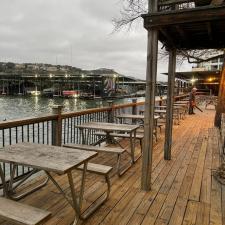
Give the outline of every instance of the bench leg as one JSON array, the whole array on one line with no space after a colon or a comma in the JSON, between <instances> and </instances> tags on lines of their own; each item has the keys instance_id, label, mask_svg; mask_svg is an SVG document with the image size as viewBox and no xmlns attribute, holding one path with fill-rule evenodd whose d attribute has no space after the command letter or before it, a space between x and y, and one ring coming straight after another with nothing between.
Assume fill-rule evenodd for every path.
<instances>
[{"instance_id":1,"label":"bench leg","mask_svg":"<svg viewBox=\"0 0 225 225\"><path fill-rule=\"evenodd\" d=\"M3 188L3 195L8 198L8 194L7 185L5 180L5 176L3 171L1 163L0 164L0 177L2 182Z\"/></svg>"},{"instance_id":2,"label":"bench leg","mask_svg":"<svg viewBox=\"0 0 225 225\"><path fill-rule=\"evenodd\" d=\"M129 165L122 169L121 166L121 154L118 154L117 159L117 163L116 168L117 174L119 177L123 175L127 170L131 168L132 164L133 163L129 163Z\"/></svg>"},{"instance_id":3,"label":"bench leg","mask_svg":"<svg viewBox=\"0 0 225 225\"><path fill-rule=\"evenodd\" d=\"M34 169L28 174L20 181L14 186L13 187L14 181L14 177L16 170L16 166L18 165L12 164L12 166L10 174L10 180L7 186L7 194L9 198L15 200L19 200L36 191L43 187L48 183L49 179L48 177L40 184L36 186L30 190L27 191L19 195L16 195L16 188L17 188L22 184L30 177L34 174L40 170Z\"/></svg>"},{"instance_id":4,"label":"bench leg","mask_svg":"<svg viewBox=\"0 0 225 225\"><path fill-rule=\"evenodd\" d=\"M102 196L95 201L88 209L81 214L80 218L83 220L87 219L89 217L103 204L108 200L110 193L111 189L111 185L109 175L107 175L109 174L105 175L105 181L107 185L107 189Z\"/></svg>"}]
</instances>

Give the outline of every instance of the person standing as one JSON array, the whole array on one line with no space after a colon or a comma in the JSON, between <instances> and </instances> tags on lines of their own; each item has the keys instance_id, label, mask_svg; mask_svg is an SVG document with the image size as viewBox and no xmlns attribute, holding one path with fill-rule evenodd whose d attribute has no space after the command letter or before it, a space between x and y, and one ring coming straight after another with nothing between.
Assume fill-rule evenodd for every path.
<instances>
[{"instance_id":1,"label":"person standing","mask_svg":"<svg viewBox=\"0 0 225 225\"><path fill-rule=\"evenodd\" d=\"M196 114L194 112L194 108L196 104L196 97L195 99L197 88L194 87L190 93L189 98L189 114Z\"/></svg>"}]
</instances>

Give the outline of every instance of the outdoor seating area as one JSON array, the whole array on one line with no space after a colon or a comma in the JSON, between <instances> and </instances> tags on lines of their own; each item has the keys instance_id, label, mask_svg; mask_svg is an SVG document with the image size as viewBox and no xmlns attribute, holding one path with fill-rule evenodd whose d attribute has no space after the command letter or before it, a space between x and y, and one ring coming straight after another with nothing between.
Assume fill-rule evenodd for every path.
<instances>
[{"instance_id":1,"label":"outdoor seating area","mask_svg":"<svg viewBox=\"0 0 225 225\"><path fill-rule=\"evenodd\" d=\"M59 147L28 143L24 143L8 146L0 154L0 161L5 162L10 162L12 166L17 164L24 165L43 171L25 183L13 189L13 173L11 174L12 180L8 183L3 180L3 190L6 196L16 200L18 196L23 196L19 201L9 200L9 204L16 202L15 206L29 208L23 211L26 215L17 215L12 218L7 218L8 214L0 206L0 224L7 225L16 219L23 224L45 224L49 225L58 224L66 225L71 223L94 224L130 224L140 225L149 224L221 224L225 223L225 188L213 177L213 173L220 164L220 155L222 150L220 146L220 135L217 129L213 127L214 110L204 109L204 115L198 112L193 116L182 117L182 123L173 126L172 159L168 161L164 160L163 153L165 127L163 126L159 138L154 144L153 157L152 188L150 192L142 191L140 187L142 161L138 160L141 156L142 152L140 143L135 140L136 134L141 124L137 124L143 119L137 121L141 115L129 116L125 114L117 117L130 120L131 124L105 123L88 122L77 126L80 130L83 144L64 144L63 148ZM104 139L103 143L97 141L97 145L87 145L85 140L88 136L84 134L84 129L101 131L103 133L100 139ZM32 214L35 210L39 212L36 223L23 222L22 218L27 216L26 210ZM46 176L50 179L46 184L38 188L46 180ZM1 178L5 177L1 170ZM160 116L156 116L156 122ZM27 154L29 150L33 154ZM16 172L16 168L11 171Z\"/></svg>"}]
</instances>

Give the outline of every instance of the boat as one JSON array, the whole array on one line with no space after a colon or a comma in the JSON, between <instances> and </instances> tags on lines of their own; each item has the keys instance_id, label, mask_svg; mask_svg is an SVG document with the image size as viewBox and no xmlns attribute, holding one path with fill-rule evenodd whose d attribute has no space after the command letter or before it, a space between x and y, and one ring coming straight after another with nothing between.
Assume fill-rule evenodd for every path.
<instances>
[{"instance_id":1,"label":"boat","mask_svg":"<svg viewBox=\"0 0 225 225\"><path fill-rule=\"evenodd\" d=\"M62 92L63 97L72 98L74 98L79 97L80 93L80 91L74 90L66 90Z\"/></svg>"}]
</instances>

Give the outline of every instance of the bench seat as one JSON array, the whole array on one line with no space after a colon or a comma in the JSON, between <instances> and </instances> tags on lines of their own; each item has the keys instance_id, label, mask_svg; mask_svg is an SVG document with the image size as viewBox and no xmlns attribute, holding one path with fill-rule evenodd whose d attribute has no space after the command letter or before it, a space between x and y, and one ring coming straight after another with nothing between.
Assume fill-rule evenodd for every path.
<instances>
[{"instance_id":1,"label":"bench seat","mask_svg":"<svg viewBox=\"0 0 225 225\"><path fill-rule=\"evenodd\" d=\"M102 175L104 176L109 174L109 173L112 169L112 167L104 165L92 163L88 163L87 167L87 171L90 172L96 173L97 174ZM78 167L76 167L78 168L76 169L83 170L84 166L83 164Z\"/></svg>"},{"instance_id":2,"label":"bench seat","mask_svg":"<svg viewBox=\"0 0 225 225\"><path fill-rule=\"evenodd\" d=\"M130 134L122 133L110 133L110 136L115 137L117 137L130 138ZM144 135L142 134L136 134L136 139L143 139L144 137ZM96 132L95 135L101 136L105 136L106 134L103 132Z\"/></svg>"},{"instance_id":3,"label":"bench seat","mask_svg":"<svg viewBox=\"0 0 225 225\"><path fill-rule=\"evenodd\" d=\"M7 221L15 224L24 225L37 225L42 224L50 217L51 213L47 211L40 209L24 204L15 201L2 197L0 197L0 218Z\"/></svg>"},{"instance_id":4,"label":"bench seat","mask_svg":"<svg viewBox=\"0 0 225 225\"><path fill-rule=\"evenodd\" d=\"M104 176L107 187L107 190L105 191L104 192L99 199L95 200L95 201L81 216L82 219L86 219L96 210L105 202L108 200L110 193L111 189L111 185L110 181L109 174L112 169L112 167L104 165L92 163L88 163L87 166L87 171L93 173L103 176ZM84 164L81 165L76 168L79 170L83 170L84 168Z\"/></svg>"},{"instance_id":5,"label":"bench seat","mask_svg":"<svg viewBox=\"0 0 225 225\"><path fill-rule=\"evenodd\" d=\"M68 144L63 145L63 147L66 147L74 149L78 149L90 151L95 151L101 153L116 154L117 156L116 170L119 177L120 176L126 172L126 170L122 170L121 167L120 163L121 159L121 155L126 152L126 149L122 148L115 147L99 146L86 145L80 144L66 143ZM88 169L94 168L92 166L90 167L91 164L89 162L87 170ZM99 167L98 167L99 169L101 168ZM94 171L95 170L91 171L94 172ZM91 172L90 170L89 172ZM97 171L96 172L97 174Z\"/></svg>"},{"instance_id":6,"label":"bench seat","mask_svg":"<svg viewBox=\"0 0 225 225\"><path fill-rule=\"evenodd\" d=\"M78 144L74 144L70 143L72 144L67 144L63 145L63 147L67 147L72 148L85 150L92 151L100 152L109 153L121 154L125 152L126 150L122 148L108 147L96 146L88 145Z\"/></svg>"}]
</instances>

